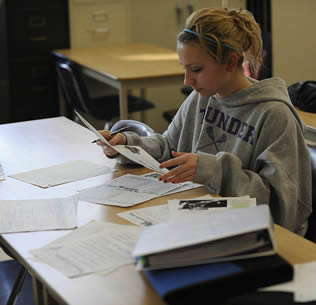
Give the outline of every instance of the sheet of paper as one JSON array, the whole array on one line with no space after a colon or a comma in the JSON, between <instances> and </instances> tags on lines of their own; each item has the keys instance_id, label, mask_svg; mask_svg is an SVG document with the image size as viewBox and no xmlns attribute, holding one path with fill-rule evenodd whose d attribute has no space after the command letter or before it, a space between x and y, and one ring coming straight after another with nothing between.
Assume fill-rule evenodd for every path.
<instances>
[{"instance_id":1,"label":"sheet of paper","mask_svg":"<svg viewBox=\"0 0 316 305\"><path fill-rule=\"evenodd\" d=\"M137 225L142 227L146 227L155 224L164 223L168 222L169 216L169 206L166 204L162 205L161 205L143 208L137 209L130 211L119 213L117 215ZM207 195L199 197L199 199L208 199L213 198L209 195Z\"/></svg>"},{"instance_id":2,"label":"sheet of paper","mask_svg":"<svg viewBox=\"0 0 316 305\"><path fill-rule=\"evenodd\" d=\"M189 215L207 214L211 213L224 211L230 209L247 208L256 206L256 199L247 197L230 197L208 198L199 198L175 200L169 200L168 204L170 215L170 221Z\"/></svg>"},{"instance_id":3,"label":"sheet of paper","mask_svg":"<svg viewBox=\"0 0 316 305\"><path fill-rule=\"evenodd\" d=\"M265 287L259 290L266 291L277 291L292 292L294 296L294 302L300 303L304 304L304 302L311 302L316 301L316 292L315 288L316 278L316 261L307 263L294 265L294 277L292 281L286 282L281 284Z\"/></svg>"},{"instance_id":4,"label":"sheet of paper","mask_svg":"<svg viewBox=\"0 0 316 305\"><path fill-rule=\"evenodd\" d=\"M123 189L129 190L133 192L138 192L154 194L159 195L163 195L179 187L178 184L167 183L167 184L157 179L146 176L130 174L126 174L116 179L112 180L110 184L114 186L119 186Z\"/></svg>"},{"instance_id":5,"label":"sheet of paper","mask_svg":"<svg viewBox=\"0 0 316 305\"><path fill-rule=\"evenodd\" d=\"M62 229L71 229L77 226L77 210L78 198L75 196L72 197L64 198L24 200L0 200L0 233L24 232L33 231L40 231Z\"/></svg>"},{"instance_id":6,"label":"sheet of paper","mask_svg":"<svg viewBox=\"0 0 316 305\"><path fill-rule=\"evenodd\" d=\"M63 184L104 174L116 171L116 169L112 169L106 166L98 164L83 160L77 160L68 162L48 167L20 173L9 176L11 177L32 184L45 188Z\"/></svg>"},{"instance_id":7,"label":"sheet of paper","mask_svg":"<svg viewBox=\"0 0 316 305\"><path fill-rule=\"evenodd\" d=\"M6 180L6 176L2 165L0 160L0 181L2 181Z\"/></svg>"},{"instance_id":8,"label":"sheet of paper","mask_svg":"<svg viewBox=\"0 0 316 305\"><path fill-rule=\"evenodd\" d=\"M163 205L158 205L156 206L137 209L130 211L119 213L117 215L141 227L145 227L156 224L168 222L168 218L169 212L167 203Z\"/></svg>"},{"instance_id":9,"label":"sheet of paper","mask_svg":"<svg viewBox=\"0 0 316 305\"><path fill-rule=\"evenodd\" d=\"M76 111L75 112L85 125L96 135L98 139L118 152L130 160L134 161L134 162L152 170L162 173L168 172L168 169L160 169L160 163L156 160L149 154L139 146L123 145L117 145L113 146L105 139L101 133L97 130L85 119Z\"/></svg>"},{"instance_id":10,"label":"sheet of paper","mask_svg":"<svg viewBox=\"0 0 316 305\"><path fill-rule=\"evenodd\" d=\"M132 206L152 199L163 195L171 190L178 188L178 184L166 184L156 179L137 175L127 174L125 175L113 180L108 184L90 188L79 190L79 199L87 201L102 204L125 207Z\"/></svg>"},{"instance_id":11,"label":"sheet of paper","mask_svg":"<svg viewBox=\"0 0 316 305\"><path fill-rule=\"evenodd\" d=\"M315 287L316 279L316 261L308 263L302 264L296 264L294 267L294 285L295 289L294 300L296 302L307 302L316 301L316 291Z\"/></svg>"},{"instance_id":12,"label":"sheet of paper","mask_svg":"<svg viewBox=\"0 0 316 305\"><path fill-rule=\"evenodd\" d=\"M168 195L185 191L203 186L203 185L191 182L183 182L185 183L180 183L176 184L177 187L173 189L172 189L163 195ZM156 172L152 172L142 175L145 177L149 177L158 179L161 174L161 173Z\"/></svg>"},{"instance_id":13,"label":"sheet of paper","mask_svg":"<svg viewBox=\"0 0 316 305\"><path fill-rule=\"evenodd\" d=\"M135 192L133 193L129 190L124 190L118 186L104 185L99 186L85 189L79 191L79 199L90 202L95 203L106 205L118 206L123 207L127 207L135 205L152 199L157 197L157 194L139 193Z\"/></svg>"},{"instance_id":14,"label":"sheet of paper","mask_svg":"<svg viewBox=\"0 0 316 305\"><path fill-rule=\"evenodd\" d=\"M71 234L68 235L66 242L60 242L56 241L55 244L31 251L36 260L47 264L58 270L70 278L82 276L88 274L111 270L120 266L134 263L131 253L141 233L141 228L135 226L113 225L115 226L107 225L103 230L88 234L83 234L82 238L77 234L76 238L71 239Z\"/></svg>"}]
</instances>

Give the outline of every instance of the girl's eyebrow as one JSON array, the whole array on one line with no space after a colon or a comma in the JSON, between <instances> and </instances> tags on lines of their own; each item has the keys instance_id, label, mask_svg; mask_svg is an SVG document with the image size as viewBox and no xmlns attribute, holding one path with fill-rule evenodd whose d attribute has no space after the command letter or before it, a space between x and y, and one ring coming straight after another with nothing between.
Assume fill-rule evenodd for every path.
<instances>
[{"instance_id":1,"label":"girl's eyebrow","mask_svg":"<svg viewBox=\"0 0 316 305\"><path fill-rule=\"evenodd\" d=\"M185 67L197 66L201 66L203 64L197 63L193 63L185 65L183 63L179 62L180 64L181 65Z\"/></svg>"}]
</instances>

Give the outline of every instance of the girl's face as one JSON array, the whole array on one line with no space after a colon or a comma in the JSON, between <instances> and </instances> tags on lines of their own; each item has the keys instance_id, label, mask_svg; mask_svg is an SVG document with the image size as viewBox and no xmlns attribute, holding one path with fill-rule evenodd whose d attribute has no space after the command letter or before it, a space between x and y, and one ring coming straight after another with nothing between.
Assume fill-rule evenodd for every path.
<instances>
[{"instance_id":1,"label":"girl's face","mask_svg":"<svg viewBox=\"0 0 316 305\"><path fill-rule=\"evenodd\" d=\"M208 97L218 93L222 98L229 95L231 75L227 70L227 64L218 64L207 52L200 48L198 44L194 43L178 43L177 48L178 55L180 63L184 67L185 75L184 83L186 86L190 86L203 97Z\"/></svg>"}]
</instances>

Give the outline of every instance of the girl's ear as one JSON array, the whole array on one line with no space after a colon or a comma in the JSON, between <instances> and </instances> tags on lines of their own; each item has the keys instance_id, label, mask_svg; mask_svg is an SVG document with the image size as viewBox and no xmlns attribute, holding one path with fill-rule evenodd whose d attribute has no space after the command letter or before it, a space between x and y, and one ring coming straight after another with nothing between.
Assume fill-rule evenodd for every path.
<instances>
[{"instance_id":1,"label":"girl's ear","mask_svg":"<svg viewBox=\"0 0 316 305\"><path fill-rule=\"evenodd\" d=\"M227 72L232 72L237 68L239 60L239 54L238 56L235 52L231 52L229 56L226 64L226 68Z\"/></svg>"}]
</instances>

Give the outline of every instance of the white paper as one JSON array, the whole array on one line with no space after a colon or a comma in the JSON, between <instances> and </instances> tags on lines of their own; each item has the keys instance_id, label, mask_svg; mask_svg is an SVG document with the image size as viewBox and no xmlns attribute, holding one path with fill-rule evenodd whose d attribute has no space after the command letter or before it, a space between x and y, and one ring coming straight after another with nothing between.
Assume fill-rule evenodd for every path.
<instances>
[{"instance_id":1,"label":"white paper","mask_svg":"<svg viewBox=\"0 0 316 305\"><path fill-rule=\"evenodd\" d=\"M176 185L177 187L171 190L164 194L164 195L168 195L176 193L185 191L203 186L203 185L191 182L185 182L183 183L177 183ZM158 179L161 174L156 172L153 172L142 175L145 177L149 177Z\"/></svg>"},{"instance_id":2,"label":"white paper","mask_svg":"<svg viewBox=\"0 0 316 305\"><path fill-rule=\"evenodd\" d=\"M173 221L190 215L209 214L216 212L219 212L231 209L248 208L256 206L256 198L249 198L249 196L245 196L243 197L227 197L209 198L205 198L181 199L169 200L168 205L170 214L169 221Z\"/></svg>"},{"instance_id":3,"label":"white paper","mask_svg":"<svg viewBox=\"0 0 316 305\"><path fill-rule=\"evenodd\" d=\"M156 179L137 175L127 174L112 180L111 183L90 188L79 190L79 196L80 200L83 200L96 203L116 206L127 207L141 203L163 195L171 190L178 188L177 184L166 184Z\"/></svg>"},{"instance_id":4,"label":"white paper","mask_svg":"<svg viewBox=\"0 0 316 305\"><path fill-rule=\"evenodd\" d=\"M123 189L129 190L133 192L149 193L150 194L163 195L179 187L177 184L167 183L162 182L157 179L149 177L131 174L126 174L115 179L111 181L110 185L119 186Z\"/></svg>"},{"instance_id":5,"label":"white paper","mask_svg":"<svg viewBox=\"0 0 316 305\"><path fill-rule=\"evenodd\" d=\"M169 206L166 204L162 204L164 205L160 205L149 207L136 209L116 214L119 216L137 225L142 227L146 227L151 225L168 222L169 218ZM205 195L197 198L195 199L207 199L214 198L209 195Z\"/></svg>"},{"instance_id":6,"label":"white paper","mask_svg":"<svg viewBox=\"0 0 316 305\"><path fill-rule=\"evenodd\" d=\"M157 197L157 195L153 194L144 193L140 193L128 191L115 186L107 185L102 185L86 189L80 190L78 195L80 200L106 205L118 206L123 207L127 207L135 205L152 199Z\"/></svg>"},{"instance_id":7,"label":"white paper","mask_svg":"<svg viewBox=\"0 0 316 305\"><path fill-rule=\"evenodd\" d=\"M296 264L294 267L294 285L295 289L294 300L296 302L307 302L316 301L316 291L315 287L316 283L316 262L301 264Z\"/></svg>"},{"instance_id":8,"label":"white paper","mask_svg":"<svg viewBox=\"0 0 316 305\"><path fill-rule=\"evenodd\" d=\"M169 212L167 203L163 205L158 205L156 206L137 209L132 209L134 210L130 211L119 213L117 215L141 227L145 227L156 224L168 222L168 218Z\"/></svg>"},{"instance_id":9,"label":"white paper","mask_svg":"<svg viewBox=\"0 0 316 305\"><path fill-rule=\"evenodd\" d=\"M61 242L56 241L50 245L39 249L35 249L31 251L36 260L48 264L61 272L68 277L77 277L92 273L98 273L104 271L109 271L120 266L134 263L131 253L142 230L135 226L127 226L114 224L113 226L109 224L100 230L90 234L86 234L86 230L81 238L80 233L76 232L76 237L71 240L71 233Z\"/></svg>"},{"instance_id":10,"label":"white paper","mask_svg":"<svg viewBox=\"0 0 316 305\"><path fill-rule=\"evenodd\" d=\"M0 160L0 181L2 181L6 180L6 176L4 170L2 166L1 161Z\"/></svg>"},{"instance_id":11,"label":"white paper","mask_svg":"<svg viewBox=\"0 0 316 305\"><path fill-rule=\"evenodd\" d=\"M78 200L76 196L65 198L44 199L22 200L0 200L0 233L24 232L31 231L39 231L61 229L71 229L77 226L77 208Z\"/></svg>"},{"instance_id":12,"label":"white paper","mask_svg":"<svg viewBox=\"0 0 316 305\"><path fill-rule=\"evenodd\" d=\"M104 138L102 134L98 131L86 120L76 111L75 112L82 121L98 138L100 140L107 145L130 160L131 160L145 167L157 172L165 173L169 170L160 168L160 163L156 160L149 154L139 146L123 145L117 145L113 146Z\"/></svg>"},{"instance_id":13,"label":"white paper","mask_svg":"<svg viewBox=\"0 0 316 305\"><path fill-rule=\"evenodd\" d=\"M103 165L93 163L88 161L82 160L77 160L68 162L45 168L42 168L12 175L10 177L32 184L45 188L79 180L88 178L112 172L116 170Z\"/></svg>"},{"instance_id":14,"label":"white paper","mask_svg":"<svg viewBox=\"0 0 316 305\"><path fill-rule=\"evenodd\" d=\"M316 292L315 288L316 278L316 261L307 263L294 265L294 276L292 281L266 287L259 289L262 291L280 291L289 292L293 293L294 297L294 302L301 303L316 301Z\"/></svg>"}]
</instances>

